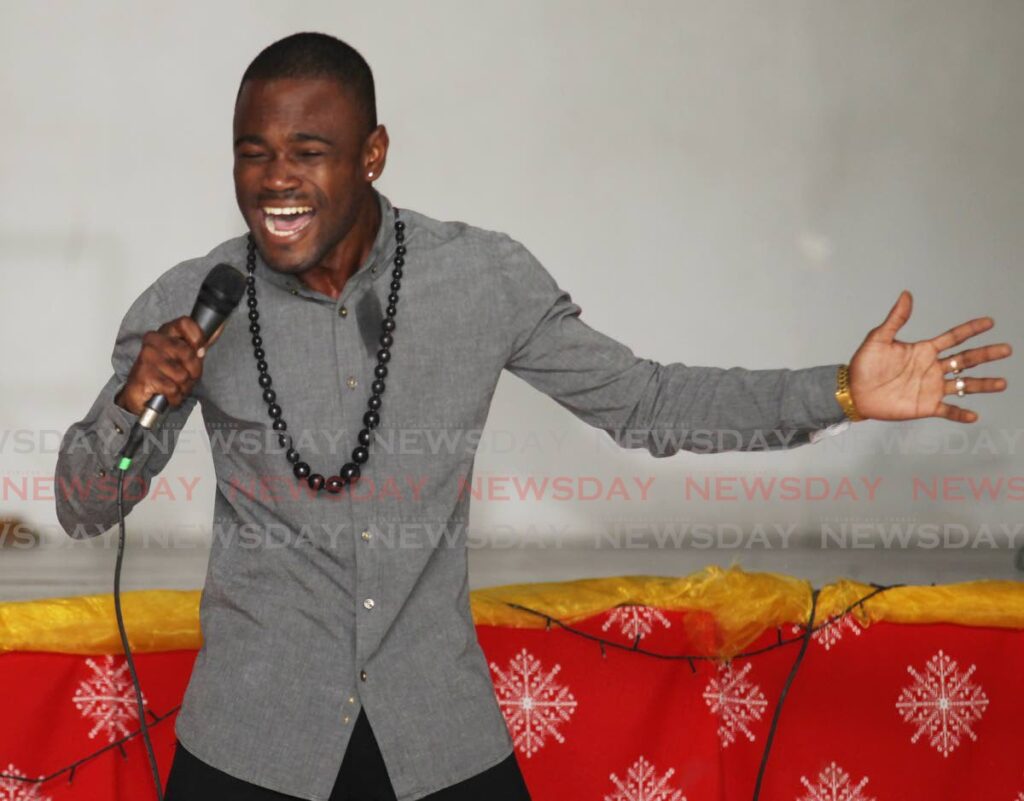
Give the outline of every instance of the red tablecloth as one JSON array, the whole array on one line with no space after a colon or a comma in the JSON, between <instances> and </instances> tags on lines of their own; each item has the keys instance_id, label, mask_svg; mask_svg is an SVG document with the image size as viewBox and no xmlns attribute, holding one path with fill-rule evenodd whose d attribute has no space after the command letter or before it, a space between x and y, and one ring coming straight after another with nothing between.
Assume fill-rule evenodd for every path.
<instances>
[{"instance_id":1,"label":"red tablecloth","mask_svg":"<svg viewBox=\"0 0 1024 801\"><path fill-rule=\"evenodd\" d=\"M743 650L764 652L730 661L671 659L672 655L703 653L707 613L634 604L611 608L572 623L571 629L478 625L479 638L490 664L497 698L515 742L517 756L535 801L714 801L751 799L769 728L784 683L801 648L799 623L772 626ZM815 632L783 706L760 795L765 801L1024 801L1024 630L1003 627L875 622L866 627L850 614ZM0 728L0 772L34 779L79 765L41 784L0 777L0 801L33 801L141 799L155 797L141 738L116 743L139 729L130 678L122 655L11 652L0 655L0 679L3 683L3 724ZM190 649L136 654L160 769L165 779L173 749L173 710L180 703L196 651Z\"/></svg>"}]
</instances>

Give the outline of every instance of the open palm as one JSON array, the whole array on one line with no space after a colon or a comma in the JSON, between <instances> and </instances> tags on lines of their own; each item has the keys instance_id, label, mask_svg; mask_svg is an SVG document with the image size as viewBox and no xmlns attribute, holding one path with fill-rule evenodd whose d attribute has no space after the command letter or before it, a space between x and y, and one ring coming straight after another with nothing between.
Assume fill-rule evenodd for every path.
<instances>
[{"instance_id":1,"label":"open palm","mask_svg":"<svg viewBox=\"0 0 1024 801\"><path fill-rule=\"evenodd\" d=\"M884 322L870 332L850 361L850 391L857 410L863 417L881 420L906 420L935 416L970 424L978 419L977 413L945 402L945 396L957 393L955 369L963 370L1009 356L1013 349L1006 343L977 347L943 357L943 352L993 327L994 321L988 317L977 318L956 326L933 338L911 343L896 340L896 335L911 315L912 298L909 292L903 290ZM1005 390L1006 382L1003 378L970 378L962 376L964 394L999 392Z\"/></svg>"}]
</instances>

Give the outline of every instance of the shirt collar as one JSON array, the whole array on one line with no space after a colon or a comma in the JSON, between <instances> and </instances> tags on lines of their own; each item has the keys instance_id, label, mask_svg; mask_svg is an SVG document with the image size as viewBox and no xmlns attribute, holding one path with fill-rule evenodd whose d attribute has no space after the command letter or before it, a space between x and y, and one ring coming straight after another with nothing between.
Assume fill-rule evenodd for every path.
<instances>
[{"instance_id":1,"label":"shirt collar","mask_svg":"<svg viewBox=\"0 0 1024 801\"><path fill-rule=\"evenodd\" d=\"M386 271L383 266L388 258L392 256L397 245L394 236L394 209L389 199L377 190L373 189L381 210L381 222L373 244L364 261L347 282L342 294L347 296L349 286L366 281L372 282L384 275ZM336 301L308 287L295 276L283 274L268 267L257 248L255 273L259 278L297 295L323 300Z\"/></svg>"}]
</instances>

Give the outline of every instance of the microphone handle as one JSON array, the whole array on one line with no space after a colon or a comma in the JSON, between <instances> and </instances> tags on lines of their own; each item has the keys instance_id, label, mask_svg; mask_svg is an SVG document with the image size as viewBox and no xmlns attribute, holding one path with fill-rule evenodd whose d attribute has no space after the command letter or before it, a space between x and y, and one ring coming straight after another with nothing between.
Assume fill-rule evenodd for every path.
<instances>
[{"instance_id":1,"label":"microphone handle","mask_svg":"<svg viewBox=\"0 0 1024 801\"><path fill-rule=\"evenodd\" d=\"M216 330L224 321L225 315L203 303L197 302L193 308L191 316L203 333L204 340L209 339Z\"/></svg>"}]
</instances>

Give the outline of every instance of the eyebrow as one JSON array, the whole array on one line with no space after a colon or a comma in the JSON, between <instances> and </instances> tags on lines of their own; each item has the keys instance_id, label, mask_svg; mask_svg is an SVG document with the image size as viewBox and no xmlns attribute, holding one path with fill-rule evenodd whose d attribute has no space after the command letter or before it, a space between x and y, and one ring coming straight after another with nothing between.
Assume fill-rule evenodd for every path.
<instances>
[{"instance_id":1,"label":"eyebrow","mask_svg":"<svg viewBox=\"0 0 1024 801\"><path fill-rule=\"evenodd\" d=\"M333 147L335 143L331 140L325 137L316 134L304 133L300 132L293 135L292 139L299 141L316 141Z\"/></svg>"},{"instance_id":2,"label":"eyebrow","mask_svg":"<svg viewBox=\"0 0 1024 801\"><path fill-rule=\"evenodd\" d=\"M299 132L294 134L290 138L294 141L304 142L311 141L316 141L327 145L333 147L335 143L331 140L325 137L316 134ZM234 143L235 147L245 144L264 145L265 141L260 136L252 134L247 134L237 138Z\"/></svg>"}]
</instances>

